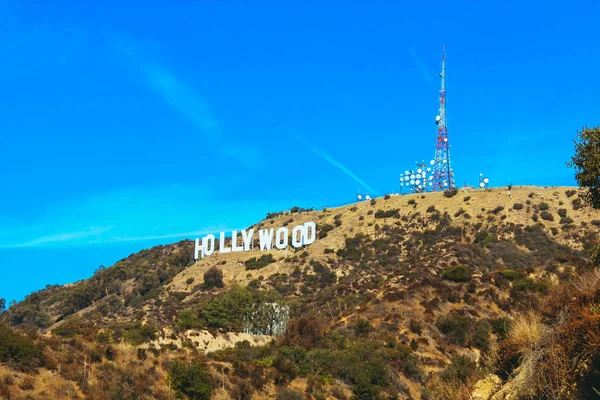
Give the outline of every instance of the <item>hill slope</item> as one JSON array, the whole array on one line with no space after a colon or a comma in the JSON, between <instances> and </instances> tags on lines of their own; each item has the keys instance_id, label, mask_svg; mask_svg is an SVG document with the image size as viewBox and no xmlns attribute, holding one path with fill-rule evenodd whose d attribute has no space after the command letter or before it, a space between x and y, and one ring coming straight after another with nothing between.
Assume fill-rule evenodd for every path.
<instances>
[{"instance_id":1,"label":"hill slope","mask_svg":"<svg viewBox=\"0 0 600 400\"><path fill-rule=\"evenodd\" d=\"M61 287L53 287L34 293L2 315L2 319L33 337L30 347L41 346L44 356L21 359L13 354L4 370L39 371L37 375L24 374L0 387L0 392L44 398L168 398L171 391L194 398L207 398L205 388L216 398L264 398L279 392L278 398L296 398L298 391L316 398L374 398L393 395L402 398L467 398L474 389L484 398L494 391L515 396L541 398L534 386L552 374L541 376L524 373L523 361L536 365L534 355L547 357L547 353L522 350L515 338L518 322L538 333L527 336L529 349L562 337L557 314L562 309L561 322L577 320L588 348L574 342L563 359L579 359L579 369L565 370L552 395L561 392L565 399L593 393L600 345L587 329L597 324L596 313L580 311L600 302L590 252L597 245L600 213L582 205L574 188L513 187L510 196L506 190L494 189L393 196L322 211L282 213L257 224L254 229L296 225L311 220L317 223L318 240L304 249L262 252L215 254L194 263L190 240L142 251L96 273L90 279ZM224 288L207 285L203 277L212 268L223 273ZM201 360L196 369L177 364L177 360ZM286 325L286 333L271 342L269 334ZM474 387L475 382L491 371L499 375ZM33 389L23 389L25 378L33 379ZM531 308L539 310L538 314L518 314ZM232 349L201 355L226 346ZM582 292L581 281L590 286ZM480 393L487 384L489 394ZM6 336L15 332L7 326Z\"/></svg>"}]
</instances>

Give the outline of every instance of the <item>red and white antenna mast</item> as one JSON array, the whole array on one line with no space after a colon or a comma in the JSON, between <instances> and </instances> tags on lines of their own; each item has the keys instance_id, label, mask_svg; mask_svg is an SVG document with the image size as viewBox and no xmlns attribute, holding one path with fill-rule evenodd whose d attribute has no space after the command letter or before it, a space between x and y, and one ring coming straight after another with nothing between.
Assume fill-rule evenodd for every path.
<instances>
[{"instance_id":1,"label":"red and white antenna mast","mask_svg":"<svg viewBox=\"0 0 600 400\"><path fill-rule=\"evenodd\" d=\"M455 187L455 182L453 178L453 171L451 167L450 156L450 147L448 138L446 112L445 70L445 43L442 48L442 58L440 78L441 78L440 100L439 113L436 117L435 121L438 129L435 153L433 160L430 163L432 167L432 172L429 184L431 190L435 191L451 189Z\"/></svg>"}]
</instances>

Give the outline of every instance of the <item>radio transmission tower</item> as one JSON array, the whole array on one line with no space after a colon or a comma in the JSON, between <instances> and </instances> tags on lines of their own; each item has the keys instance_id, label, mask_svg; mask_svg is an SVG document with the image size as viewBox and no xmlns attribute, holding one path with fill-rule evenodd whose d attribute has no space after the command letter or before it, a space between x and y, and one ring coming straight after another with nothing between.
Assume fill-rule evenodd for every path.
<instances>
[{"instance_id":1,"label":"radio transmission tower","mask_svg":"<svg viewBox=\"0 0 600 400\"><path fill-rule=\"evenodd\" d=\"M430 163L432 167L432 171L430 185L431 189L435 191L451 189L455 187L455 182L453 178L453 171L450 160L450 148L447 130L446 107L445 76L445 45L443 45L442 51L441 74L440 72L441 81L440 100L439 113L436 117L437 132L437 137L435 154L433 159Z\"/></svg>"}]
</instances>

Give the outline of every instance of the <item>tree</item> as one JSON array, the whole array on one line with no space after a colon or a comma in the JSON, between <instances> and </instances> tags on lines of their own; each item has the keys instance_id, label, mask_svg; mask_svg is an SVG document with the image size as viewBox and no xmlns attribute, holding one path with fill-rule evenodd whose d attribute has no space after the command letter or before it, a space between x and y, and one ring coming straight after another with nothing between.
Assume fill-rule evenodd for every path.
<instances>
[{"instance_id":1,"label":"tree","mask_svg":"<svg viewBox=\"0 0 600 400\"><path fill-rule=\"evenodd\" d=\"M179 361L172 362L168 370L171 388L175 391L176 398L184 398L184 396L191 400L210 400L213 388L212 381L208 368L201 361L197 360L189 365Z\"/></svg>"},{"instance_id":2,"label":"tree","mask_svg":"<svg viewBox=\"0 0 600 400\"><path fill-rule=\"evenodd\" d=\"M577 171L575 177L579 185L586 190L581 197L594 208L600 208L600 125L594 128L583 128L578 134L575 144L575 153L571 160L566 164L573 168Z\"/></svg>"},{"instance_id":3,"label":"tree","mask_svg":"<svg viewBox=\"0 0 600 400\"><path fill-rule=\"evenodd\" d=\"M6 307L6 302L4 298L0 298L0 314L4 312Z\"/></svg>"}]
</instances>

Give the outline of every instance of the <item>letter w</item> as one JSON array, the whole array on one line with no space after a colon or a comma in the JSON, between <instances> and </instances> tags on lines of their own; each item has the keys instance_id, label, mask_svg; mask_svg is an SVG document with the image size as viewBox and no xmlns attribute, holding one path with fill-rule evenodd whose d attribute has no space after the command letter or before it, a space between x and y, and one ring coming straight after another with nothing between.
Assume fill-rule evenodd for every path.
<instances>
[{"instance_id":1,"label":"letter w","mask_svg":"<svg viewBox=\"0 0 600 400\"><path fill-rule=\"evenodd\" d=\"M266 250L270 250L271 249L274 232L273 228L269 229L271 230L264 229L259 231L260 249L262 251L266 249Z\"/></svg>"}]
</instances>

